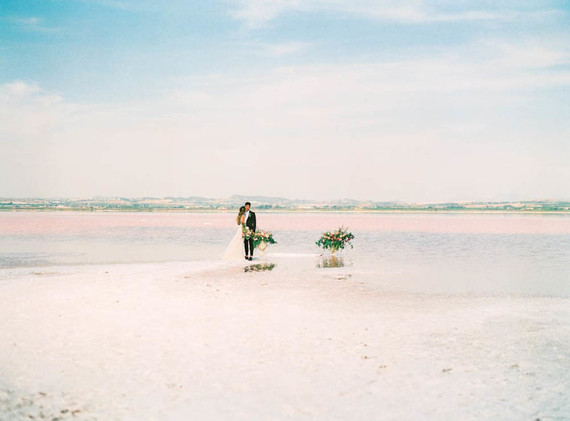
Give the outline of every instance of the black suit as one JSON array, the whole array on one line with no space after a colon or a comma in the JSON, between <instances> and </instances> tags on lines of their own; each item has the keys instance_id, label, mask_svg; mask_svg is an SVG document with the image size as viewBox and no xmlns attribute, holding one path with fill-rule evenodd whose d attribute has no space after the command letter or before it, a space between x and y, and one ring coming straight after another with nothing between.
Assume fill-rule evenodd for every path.
<instances>
[{"instance_id":1,"label":"black suit","mask_svg":"<svg viewBox=\"0 0 570 421\"><path fill-rule=\"evenodd\" d=\"M246 221L245 222L246 227L250 229L251 231L255 232L256 228L256 217L254 212L250 211L249 212L248 217ZM248 256L253 256L254 247L253 244L253 239L251 238L249 239L244 239L244 244L246 258Z\"/></svg>"}]
</instances>

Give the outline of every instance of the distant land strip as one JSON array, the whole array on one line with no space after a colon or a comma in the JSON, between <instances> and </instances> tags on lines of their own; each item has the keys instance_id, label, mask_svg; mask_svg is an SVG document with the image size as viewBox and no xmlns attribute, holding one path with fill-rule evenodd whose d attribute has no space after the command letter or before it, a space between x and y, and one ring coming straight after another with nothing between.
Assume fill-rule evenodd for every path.
<instances>
[{"instance_id":1,"label":"distant land strip","mask_svg":"<svg viewBox=\"0 0 570 421\"><path fill-rule=\"evenodd\" d=\"M0 198L0 211L189 211L234 211L246 201L251 201L253 209L268 211L287 211L296 212L329 211L380 212L529 212L570 213L570 201L545 200L523 201L416 203L395 201L389 202L381 202L346 199L331 201L298 200L276 197L234 195L225 199L215 199L195 196L185 197L143 197L139 198L117 197L65 198Z\"/></svg>"}]
</instances>

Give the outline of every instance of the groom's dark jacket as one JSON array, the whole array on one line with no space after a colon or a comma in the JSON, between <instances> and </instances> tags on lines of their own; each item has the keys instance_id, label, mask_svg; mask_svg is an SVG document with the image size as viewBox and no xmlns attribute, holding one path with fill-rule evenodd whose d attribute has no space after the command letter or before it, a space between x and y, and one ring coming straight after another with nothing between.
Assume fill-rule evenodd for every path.
<instances>
[{"instance_id":1,"label":"groom's dark jacket","mask_svg":"<svg viewBox=\"0 0 570 421\"><path fill-rule=\"evenodd\" d=\"M250 229L254 232L255 232L256 228L256 217L254 212L250 211L249 212L248 217L246 221L245 222L246 227Z\"/></svg>"}]
</instances>

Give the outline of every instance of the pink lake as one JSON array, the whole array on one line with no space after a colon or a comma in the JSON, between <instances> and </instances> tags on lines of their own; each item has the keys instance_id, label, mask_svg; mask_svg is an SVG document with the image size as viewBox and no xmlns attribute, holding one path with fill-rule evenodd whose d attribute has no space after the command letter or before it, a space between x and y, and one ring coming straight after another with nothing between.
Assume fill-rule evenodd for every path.
<instances>
[{"instance_id":1,"label":"pink lake","mask_svg":"<svg viewBox=\"0 0 570 421\"><path fill-rule=\"evenodd\" d=\"M258 227L269 230L328 230L342 225L354 231L444 233L531 234L570 234L570 215L518 214L448 214L374 213L280 213L256 211ZM192 228L202 227L221 228L230 228L234 226L234 215L230 213L179 213L171 212L137 213L103 212L84 213L76 212L0 212L0 235L97 232L102 229L137 227L169 227Z\"/></svg>"}]
</instances>

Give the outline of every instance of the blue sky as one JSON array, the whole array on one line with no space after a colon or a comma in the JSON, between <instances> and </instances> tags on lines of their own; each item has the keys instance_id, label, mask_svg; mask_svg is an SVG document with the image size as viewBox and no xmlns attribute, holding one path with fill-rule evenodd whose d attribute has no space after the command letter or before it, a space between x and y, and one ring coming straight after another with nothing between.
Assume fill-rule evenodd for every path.
<instances>
[{"instance_id":1,"label":"blue sky","mask_svg":"<svg viewBox=\"0 0 570 421\"><path fill-rule=\"evenodd\" d=\"M204 2L175 0L169 2L118 0L3 1L0 15L0 197L113 195L134 196L259 194L318 199L349 197L362 199L426 201L570 198L570 1L489 1L249 0Z\"/></svg>"}]
</instances>

